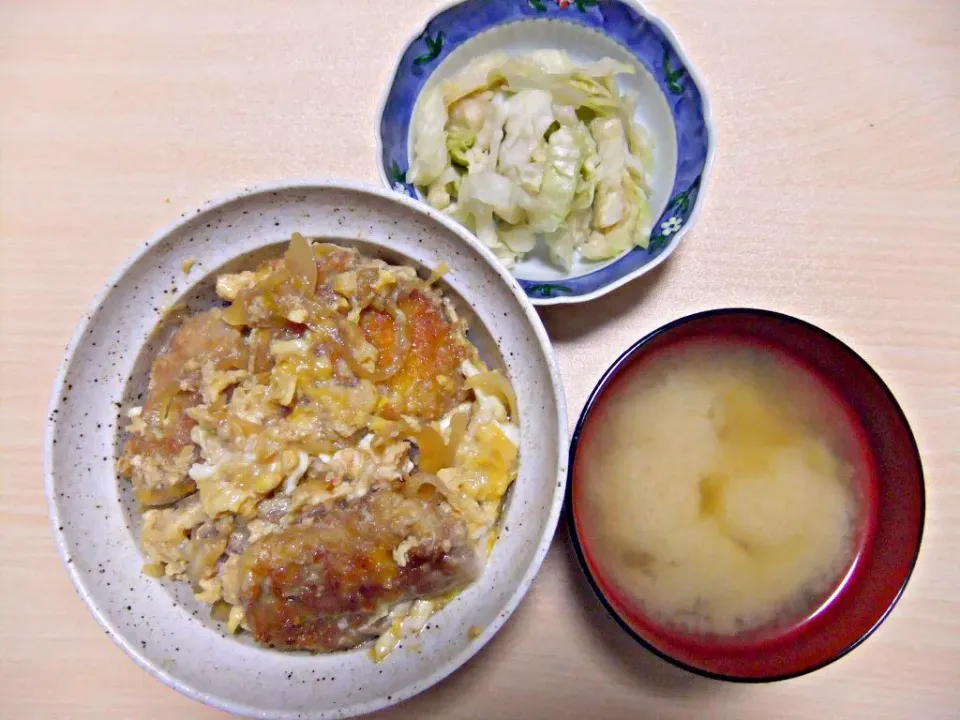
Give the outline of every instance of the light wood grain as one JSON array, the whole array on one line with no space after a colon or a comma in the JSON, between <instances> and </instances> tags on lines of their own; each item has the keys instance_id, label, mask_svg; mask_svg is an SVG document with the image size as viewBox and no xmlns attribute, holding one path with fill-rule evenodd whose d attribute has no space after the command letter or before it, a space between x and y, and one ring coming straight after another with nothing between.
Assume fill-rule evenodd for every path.
<instances>
[{"instance_id":1,"label":"light wood grain","mask_svg":"<svg viewBox=\"0 0 960 720\"><path fill-rule=\"evenodd\" d=\"M960 4L953 0L652 0L648 5L671 23L704 76L713 102L719 149L700 224L663 268L586 307L544 311L563 369L572 423L599 374L624 347L648 330L688 312L717 306L754 305L800 315L838 334L866 357L888 381L910 417L922 451L928 484L927 526L920 561L902 603L874 637L846 659L808 677L769 686L738 686L703 680L665 665L629 642L600 611L578 575L562 531L530 595L492 644L441 686L385 714L383 718L637 718L959 718L960 714L960 150ZM428 0L278 1L12 0L0 4L0 576L0 716L14 718L212 718L224 715L179 696L136 667L99 629L70 586L50 539L42 488L41 439L50 386L64 346L80 314L113 269L159 226L212 195L254 181L313 175L376 181L372 128L380 94L400 47L438 3Z\"/></svg>"}]
</instances>

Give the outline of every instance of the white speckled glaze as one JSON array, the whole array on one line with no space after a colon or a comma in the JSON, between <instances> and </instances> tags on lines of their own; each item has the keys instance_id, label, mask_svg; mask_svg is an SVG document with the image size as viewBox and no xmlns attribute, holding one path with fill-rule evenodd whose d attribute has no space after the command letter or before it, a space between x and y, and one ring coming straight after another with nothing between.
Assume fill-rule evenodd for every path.
<instances>
[{"instance_id":1,"label":"white speckled glaze","mask_svg":"<svg viewBox=\"0 0 960 720\"><path fill-rule=\"evenodd\" d=\"M566 476L567 425L561 381L545 330L522 290L478 241L452 221L414 201L382 189L339 182L305 181L253 187L208 203L162 230L117 272L78 326L55 385L46 436L45 481L55 539L76 589L108 634L146 670L190 697L238 714L267 718L339 718L368 712L394 704L431 686L463 664L486 643L511 614L530 585L548 549L560 513ZM118 415L144 390L150 361L163 337L156 332L165 305L204 308L214 302L212 279L224 266L250 262L252 251L277 253L293 231L355 247L393 262L409 262L429 269L445 261L452 269L445 278L446 290L471 323L471 337L492 364L504 366L517 390L522 440L518 480L509 494L501 520L501 537L482 577L434 617L419 638L405 643L381 664L374 664L366 648L327 655L281 652L258 647L246 637L231 637L194 598L187 584L154 580L140 573L144 560L136 541L138 518L127 482L117 479L115 461L121 440ZM183 261L197 261L189 273L182 272ZM483 629L477 638L467 635L472 625Z\"/></svg>"}]
</instances>

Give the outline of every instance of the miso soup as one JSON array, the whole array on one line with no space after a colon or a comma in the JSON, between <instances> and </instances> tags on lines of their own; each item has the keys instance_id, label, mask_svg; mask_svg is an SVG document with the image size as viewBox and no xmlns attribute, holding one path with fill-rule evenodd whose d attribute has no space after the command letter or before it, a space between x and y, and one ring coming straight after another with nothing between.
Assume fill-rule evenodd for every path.
<instances>
[{"instance_id":1,"label":"miso soup","mask_svg":"<svg viewBox=\"0 0 960 720\"><path fill-rule=\"evenodd\" d=\"M579 448L578 475L582 478L583 522L597 567L652 620L697 633L728 635L796 622L816 611L840 584L852 566L862 538L864 494L868 470L854 419L818 376L776 350L732 340L697 340L667 349L625 371L598 406Z\"/></svg>"}]
</instances>

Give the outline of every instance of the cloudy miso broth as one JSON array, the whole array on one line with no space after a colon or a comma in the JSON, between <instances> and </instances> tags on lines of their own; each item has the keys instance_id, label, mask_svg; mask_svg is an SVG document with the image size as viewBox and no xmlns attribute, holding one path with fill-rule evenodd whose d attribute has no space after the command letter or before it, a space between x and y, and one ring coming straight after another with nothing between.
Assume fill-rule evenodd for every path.
<instances>
[{"instance_id":1,"label":"cloudy miso broth","mask_svg":"<svg viewBox=\"0 0 960 720\"><path fill-rule=\"evenodd\" d=\"M599 406L580 447L577 472L582 481L583 521L595 562L606 577L652 619L693 632L727 635L795 622L813 613L840 583L852 565L862 533L862 500L867 472L852 419L815 374L774 350L731 340L686 341L626 370Z\"/></svg>"}]
</instances>

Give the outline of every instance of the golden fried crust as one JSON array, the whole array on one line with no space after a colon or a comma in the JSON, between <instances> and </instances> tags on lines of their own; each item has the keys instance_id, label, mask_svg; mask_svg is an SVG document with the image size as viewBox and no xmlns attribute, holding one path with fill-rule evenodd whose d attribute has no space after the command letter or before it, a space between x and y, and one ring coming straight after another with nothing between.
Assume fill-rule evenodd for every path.
<instances>
[{"instance_id":1,"label":"golden fried crust","mask_svg":"<svg viewBox=\"0 0 960 720\"><path fill-rule=\"evenodd\" d=\"M246 550L241 559L242 584L241 597L248 623L257 641L283 648L327 651L351 647L383 630L376 623L395 603L413 599L435 597L466 586L475 578L479 565L462 520L451 512L445 512L432 503L406 497L383 489L345 507L333 509L313 526L295 526L265 537ZM416 540L398 564L393 551L408 537Z\"/></svg>"},{"instance_id":2,"label":"golden fried crust","mask_svg":"<svg viewBox=\"0 0 960 720\"><path fill-rule=\"evenodd\" d=\"M281 648L320 651L347 649L380 635L416 601L445 597L474 581L483 565L474 536L495 518L495 504L512 478L507 467L495 475L464 465L464 476L478 499L452 504L450 487L428 473L454 467L459 446L472 453L483 426L470 429L468 413L458 413L450 422L449 439L430 423L471 398L461 367L466 359L482 364L447 302L410 267L391 266L350 249L310 244L296 234L286 254L250 270L218 276L217 292L230 305L186 320L153 364L144 408L135 412L120 464L142 506L177 505L144 513L143 544L152 563L172 578L191 581L199 599L231 606L228 627L249 629L257 642ZM497 484L499 496L477 484ZM422 472L415 483L410 475L419 463ZM432 608L416 606L417 618Z\"/></svg>"},{"instance_id":3,"label":"golden fried crust","mask_svg":"<svg viewBox=\"0 0 960 720\"><path fill-rule=\"evenodd\" d=\"M409 415L427 421L438 419L463 400L463 377L459 369L461 364L468 356L466 341L461 330L447 319L439 302L419 291L414 291L399 300L398 307L406 317L409 354L399 372L384 383L392 391L389 403L381 414L388 419L397 419L401 415ZM360 325L368 342L375 346L379 353L377 369L388 366L395 358L396 342L394 318L384 312L368 308L361 314Z\"/></svg>"},{"instance_id":4,"label":"golden fried crust","mask_svg":"<svg viewBox=\"0 0 960 720\"><path fill-rule=\"evenodd\" d=\"M187 319L172 337L168 347L153 363L146 399L141 416L146 426L142 433L129 436L119 463L120 472L131 478L135 495L142 506L156 506L172 503L193 492L196 486L186 473L195 456L190 436L194 422L186 412L201 402L199 387L202 366L211 362L217 370L243 369L247 364L247 351L242 334L222 321L219 310L212 310Z\"/></svg>"}]
</instances>

